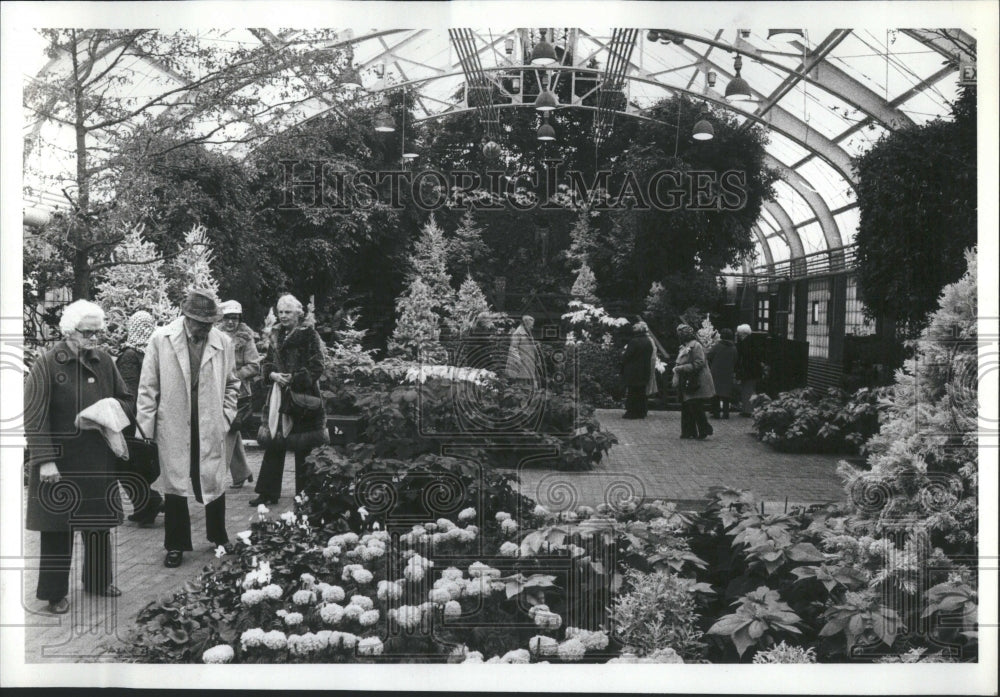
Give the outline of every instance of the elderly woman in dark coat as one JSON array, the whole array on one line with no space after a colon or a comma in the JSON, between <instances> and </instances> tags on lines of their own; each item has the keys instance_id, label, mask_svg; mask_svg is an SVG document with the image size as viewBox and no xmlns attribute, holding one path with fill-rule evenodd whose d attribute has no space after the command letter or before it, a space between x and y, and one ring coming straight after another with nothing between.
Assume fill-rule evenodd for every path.
<instances>
[{"instance_id":1,"label":"elderly woman in dark coat","mask_svg":"<svg viewBox=\"0 0 1000 697\"><path fill-rule=\"evenodd\" d=\"M104 312L98 305L82 300L65 307L59 326L65 337L37 359L31 369L25 387L24 427L28 446L29 486L26 527L41 533L39 575L35 597L48 603L47 610L60 615L68 611L69 574L72 556L74 530L80 529L84 546L82 576L84 591L113 598L122 593L113 585L110 548L110 529L121 523L121 504L118 494L118 460L101 431L76 427L77 415L83 410L106 398L114 398L130 421L134 416L133 399L109 354L96 348L98 334L104 327Z\"/></svg>"},{"instance_id":2,"label":"elderly woman in dark coat","mask_svg":"<svg viewBox=\"0 0 1000 697\"><path fill-rule=\"evenodd\" d=\"M647 395L653 366L654 346L648 334L648 326L640 321L633 326L633 334L624 351L622 359L622 374L627 390L624 419L644 419L648 414Z\"/></svg>"},{"instance_id":3,"label":"elderly woman in dark coat","mask_svg":"<svg viewBox=\"0 0 1000 697\"><path fill-rule=\"evenodd\" d=\"M714 418L728 419L735 387L734 376L737 350L733 340L733 331L727 328L720 330L720 339L708 350L707 357L710 368L716 393L712 405L712 414Z\"/></svg>"},{"instance_id":4,"label":"elderly woman in dark coat","mask_svg":"<svg viewBox=\"0 0 1000 697\"><path fill-rule=\"evenodd\" d=\"M132 406L134 408L146 346L156 326L152 315L145 311L137 311L127 321L127 336L123 350L116 360L116 365L129 391L133 396ZM163 506L163 498L159 491L152 488L153 481L145 481L136 491L136 496L132 501L134 510L128 519L143 526L152 525ZM130 437L134 435L135 427L131 426L126 435Z\"/></svg>"},{"instance_id":5,"label":"elderly woman in dark coat","mask_svg":"<svg viewBox=\"0 0 1000 697\"><path fill-rule=\"evenodd\" d=\"M253 482L253 476L248 465L240 431L242 423L250 409L251 395L250 380L260 372L260 358L255 343L254 333L242 320L242 305L234 299L222 302L219 309L223 316L219 323L219 327L233 342L236 365L236 376L240 381L240 390L238 396L237 418L233 423L226 438L226 455L233 483L231 488L240 489L246 481Z\"/></svg>"},{"instance_id":6,"label":"elderly woman in dark coat","mask_svg":"<svg viewBox=\"0 0 1000 697\"><path fill-rule=\"evenodd\" d=\"M695 331L689 325L683 324L677 327L677 335L681 343L674 370L674 384L677 388L682 400L681 427L681 439L695 438L702 440L713 434L713 430L705 414L705 402L715 396L715 389L703 347L696 337Z\"/></svg>"},{"instance_id":7,"label":"elderly woman in dark coat","mask_svg":"<svg viewBox=\"0 0 1000 697\"><path fill-rule=\"evenodd\" d=\"M312 448L329 443L325 412L322 406L304 415L292 404L292 393L319 397L318 381L323 372L324 360L321 340L315 329L303 323L304 311L302 304L293 295L285 295L278 299L276 306L279 325L272 331L261 372L270 391L264 410L261 430L266 432L264 443L265 451L255 491L259 495L248 502L254 507L262 503L276 503L280 497L286 448L293 450L295 459L295 490L297 495L305 485L305 460Z\"/></svg>"}]
</instances>

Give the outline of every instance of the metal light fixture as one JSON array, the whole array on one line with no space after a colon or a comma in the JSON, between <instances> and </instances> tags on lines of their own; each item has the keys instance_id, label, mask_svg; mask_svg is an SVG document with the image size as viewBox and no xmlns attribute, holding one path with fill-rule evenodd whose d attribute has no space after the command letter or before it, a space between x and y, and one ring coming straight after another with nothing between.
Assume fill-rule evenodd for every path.
<instances>
[{"instance_id":1,"label":"metal light fixture","mask_svg":"<svg viewBox=\"0 0 1000 697\"><path fill-rule=\"evenodd\" d=\"M747 82L739 75L742 67L742 58L738 53L734 62L735 77L726 85L725 97L728 102L753 101L753 95Z\"/></svg>"},{"instance_id":2,"label":"metal light fixture","mask_svg":"<svg viewBox=\"0 0 1000 697\"><path fill-rule=\"evenodd\" d=\"M547 113L543 117L543 123L538 129L536 135L538 140L543 141L552 141L556 139L555 129L549 124Z\"/></svg>"},{"instance_id":3,"label":"metal light fixture","mask_svg":"<svg viewBox=\"0 0 1000 697\"><path fill-rule=\"evenodd\" d=\"M715 87L717 79L717 75L716 71L712 70L708 70L706 74L706 79L708 87Z\"/></svg>"},{"instance_id":4,"label":"metal light fixture","mask_svg":"<svg viewBox=\"0 0 1000 697\"><path fill-rule=\"evenodd\" d=\"M374 130L378 132L389 133L396 131L396 123L392 116L387 111L383 110L374 117Z\"/></svg>"},{"instance_id":5,"label":"metal light fixture","mask_svg":"<svg viewBox=\"0 0 1000 697\"><path fill-rule=\"evenodd\" d=\"M407 161L415 159L419 156L418 148L415 141L407 139L404 143L402 154L402 159Z\"/></svg>"},{"instance_id":6,"label":"metal light fixture","mask_svg":"<svg viewBox=\"0 0 1000 697\"><path fill-rule=\"evenodd\" d=\"M520 72L513 75L510 79L511 91L514 92L519 92L521 87L521 81Z\"/></svg>"},{"instance_id":7,"label":"metal light fixture","mask_svg":"<svg viewBox=\"0 0 1000 697\"><path fill-rule=\"evenodd\" d=\"M787 34L801 36L799 37L804 37L804 33L803 29L769 29L767 38L769 40L775 36Z\"/></svg>"},{"instance_id":8,"label":"metal light fixture","mask_svg":"<svg viewBox=\"0 0 1000 697\"><path fill-rule=\"evenodd\" d=\"M537 111L546 112L552 111L559 106L559 101L557 96L551 89L546 89L539 94L534 103L534 107Z\"/></svg>"},{"instance_id":9,"label":"metal light fixture","mask_svg":"<svg viewBox=\"0 0 1000 697\"><path fill-rule=\"evenodd\" d=\"M501 153L501 146L494 141L490 140L483 145L482 152L485 157L492 160L497 158Z\"/></svg>"},{"instance_id":10,"label":"metal light fixture","mask_svg":"<svg viewBox=\"0 0 1000 697\"><path fill-rule=\"evenodd\" d=\"M647 40L653 42L659 41L660 36L658 30L649 30L647 34Z\"/></svg>"},{"instance_id":11,"label":"metal light fixture","mask_svg":"<svg viewBox=\"0 0 1000 697\"><path fill-rule=\"evenodd\" d=\"M363 87L360 75L357 69L353 65L349 65L342 75L341 82L342 87L352 90L363 89Z\"/></svg>"},{"instance_id":12,"label":"metal light fixture","mask_svg":"<svg viewBox=\"0 0 1000 697\"><path fill-rule=\"evenodd\" d=\"M513 37L507 37L504 42L505 52L508 56L512 55L515 43Z\"/></svg>"},{"instance_id":13,"label":"metal light fixture","mask_svg":"<svg viewBox=\"0 0 1000 697\"><path fill-rule=\"evenodd\" d=\"M714 139L714 128L710 121L701 118L694 126L692 136L696 140L704 141Z\"/></svg>"},{"instance_id":14,"label":"metal light fixture","mask_svg":"<svg viewBox=\"0 0 1000 697\"><path fill-rule=\"evenodd\" d=\"M540 30L540 40L533 48L530 61L531 65L546 66L551 65L557 62L557 59L553 45L546 40L546 29Z\"/></svg>"}]
</instances>

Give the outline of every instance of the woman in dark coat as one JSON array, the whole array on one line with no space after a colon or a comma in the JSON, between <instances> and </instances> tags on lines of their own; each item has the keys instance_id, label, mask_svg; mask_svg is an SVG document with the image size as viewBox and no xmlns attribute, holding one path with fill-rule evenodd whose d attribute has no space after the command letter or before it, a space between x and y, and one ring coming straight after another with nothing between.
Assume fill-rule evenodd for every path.
<instances>
[{"instance_id":1,"label":"woman in dark coat","mask_svg":"<svg viewBox=\"0 0 1000 697\"><path fill-rule=\"evenodd\" d=\"M622 374L627 389L624 419L640 419L645 418L648 412L647 405L647 389L649 384L654 346L648 334L648 326L643 322L637 322L633 328L633 336L628 343L623 354L622 363Z\"/></svg>"},{"instance_id":2,"label":"woman in dark coat","mask_svg":"<svg viewBox=\"0 0 1000 697\"><path fill-rule=\"evenodd\" d=\"M729 419L730 406L733 400L734 382L734 374L737 350L734 343L732 330L725 328L720 331L720 340L712 346L707 353L707 359L710 367L716 394L714 398L712 414L715 418L720 418L720 408L722 419Z\"/></svg>"},{"instance_id":3,"label":"woman in dark coat","mask_svg":"<svg viewBox=\"0 0 1000 697\"><path fill-rule=\"evenodd\" d=\"M127 325L127 336L123 350L116 361L116 365L129 391L133 396L132 404L134 408L146 346L156 326L152 315L145 311L137 311L129 319ZM128 519L143 526L152 525L163 506L163 498L159 491L152 488L153 481L146 481L132 502L134 510ZM132 437L136 428L131 425L126 435Z\"/></svg>"},{"instance_id":4,"label":"woman in dark coat","mask_svg":"<svg viewBox=\"0 0 1000 697\"><path fill-rule=\"evenodd\" d=\"M69 574L73 550L74 530L80 529L84 545L83 566L83 586L86 592L109 597L122 595L112 582L110 530L121 522L121 504L118 493L118 460L100 431L76 428L76 416L84 409L105 398L115 398L126 416L134 418L133 399L109 354L96 348L97 336L104 326L104 311L88 301L76 301L65 308L59 325L64 337L33 364L25 386L24 428L28 446L29 485L26 528L41 532L39 574L35 597L48 603L47 610L60 615L68 611Z\"/></svg>"},{"instance_id":5,"label":"woman in dark coat","mask_svg":"<svg viewBox=\"0 0 1000 697\"><path fill-rule=\"evenodd\" d=\"M677 327L677 334L681 344L674 369L674 384L677 388L682 400L681 427L681 439L695 438L702 440L713 434L713 430L705 414L705 402L714 396L716 392L703 347L696 337L695 331L689 325L683 324ZM693 387L685 381L693 375L697 380L697 386Z\"/></svg>"},{"instance_id":6,"label":"woman in dark coat","mask_svg":"<svg viewBox=\"0 0 1000 697\"><path fill-rule=\"evenodd\" d=\"M226 454L233 483L231 488L240 489L246 481L253 482L253 475L248 465L240 431L243 420L250 411L252 398L251 379L260 373L260 358L255 343L254 333L242 320L242 305L233 299L221 303L219 309L223 316L219 323L219 327L232 340L236 363L236 376L240 381L237 416L231 427L226 439Z\"/></svg>"},{"instance_id":7,"label":"woman in dark coat","mask_svg":"<svg viewBox=\"0 0 1000 697\"><path fill-rule=\"evenodd\" d=\"M304 310L300 302L292 295L285 295L278 299L276 306L279 325L272 331L261 371L270 394L264 408L262 431L266 426L269 438L264 444L265 451L255 490L258 495L249 502L253 507L263 503L275 504L280 498L286 448L293 450L295 459L295 490L297 495L305 485L305 459L311 450L320 445L329 443L325 411L322 407L307 419L297 418L291 414L290 391L320 397L317 382L323 373L324 359L320 337L313 327L303 324Z\"/></svg>"}]
</instances>

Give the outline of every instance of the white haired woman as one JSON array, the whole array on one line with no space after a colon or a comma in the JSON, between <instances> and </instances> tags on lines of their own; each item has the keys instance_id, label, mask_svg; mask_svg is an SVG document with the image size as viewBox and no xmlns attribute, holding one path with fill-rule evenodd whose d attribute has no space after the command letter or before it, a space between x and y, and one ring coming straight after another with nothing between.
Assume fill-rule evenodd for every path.
<instances>
[{"instance_id":1,"label":"white haired woman","mask_svg":"<svg viewBox=\"0 0 1000 697\"><path fill-rule=\"evenodd\" d=\"M104 310L94 303L82 300L69 304L63 312L59 326L64 338L35 360L25 386L24 428L28 445L29 485L26 528L40 532L40 559L36 597L47 602L47 611L61 615L68 610L69 573L73 551L74 530L80 529L84 546L82 577L84 591L101 596L116 597L122 594L112 583L110 529L121 523L121 504L117 490L118 458L100 430L78 428L77 417L81 411L104 399L114 398L129 421L134 417L133 399L111 356L96 347L99 335L105 326Z\"/></svg>"},{"instance_id":2,"label":"white haired woman","mask_svg":"<svg viewBox=\"0 0 1000 697\"><path fill-rule=\"evenodd\" d=\"M280 497L286 449L292 449L295 459L295 494L300 493L305 484L305 459L313 448L330 442L318 384L324 365L322 343L316 329L303 323L305 313L301 302L291 294L279 298L276 304L277 328L271 333L261 372L270 393L265 404L259 441L265 450L255 489L257 496L248 502L252 507L265 503L275 504ZM310 403L310 398L319 397L318 408Z\"/></svg>"},{"instance_id":3,"label":"white haired woman","mask_svg":"<svg viewBox=\"0 0 1000 697\"><path fill-rule=\"evenodd\" d=\"M233 483L231 488L241 489L245 482L253 482L253 475L247 463L240 430L251 409L252 394L250 384L251 379L260 373L260 358L255 343L255 338L251 328L242 322L242 305L236 300L228 300L220 304L219 312L223 315L218 327L232 340L236 363L236 377L240 379L237 416L231 426L226 438L226 454Z\"/></svg>"},{"instance_id":4,"label":"white haired woman","mask_svg":"<svg viewBox=\"0 0 1000 697\"><path fill-rule=\"evenodd\" d=\"M752 330L749 324L740 324L736 330L736 347L735 384L739 387L740 405L740 415L746 417L752 416L751 398L756 394L757 384L763 374L764 362L757 349L751 340Z\"/></svg>"},{"instance_id":5,"label":"white haired woman","mask_svg":"<svg viewBox=\"0 0 1000 697\"><path fill-rule=\"evenodd\" d=\"M627 390L624 419L644 419L648 413L647 400L651 374L654 364L654 346L648 334L648 327L645 322L639 321L632 327L633 337L629 340L622 357L622 374Z\"/></svg>"},{"instance_id":6,"label":"white haired woman","mask_svg":"<svg viewBox=\"0 0 1000 697\"><path fill-rule=\"evenodd\" d=\"M703 440L713 434L713 429L708 422L705 412L706 401L714 397L715 389L703 346L698 340L694 329L685 323L677 327L677 336L681 344L674 368L674 384L678 389L682 400L681 423L681 438Z\"/></svg>"}]
</instances>

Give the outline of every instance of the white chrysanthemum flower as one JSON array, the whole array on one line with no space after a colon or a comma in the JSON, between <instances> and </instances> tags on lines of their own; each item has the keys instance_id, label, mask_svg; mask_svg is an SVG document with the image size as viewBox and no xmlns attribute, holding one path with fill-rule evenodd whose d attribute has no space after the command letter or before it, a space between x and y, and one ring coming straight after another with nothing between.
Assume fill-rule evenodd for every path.
<instances>
[{"instance_id":1,"label":"white chrysanthemum flower","mask_svg":"<svg viewBox=\"0 0 1000 697\"><path fill-rule=\"evenodd\" d=\"M282 598L283 592L280 586L276 584L269 584L262 589L265 596L269 599L275 600Z\"/></svg>"},{"instance_id":2,"label":"white chrysanthemum flower","mask_svg":"<svg viewBox=\"0 0 1000 697\"><path fill-rule=\"evenodd\" d=\"M530 663L530 655L527 649L516 649L508 652L503 656L501 658L501 663L508 664L525 664Z\"/></svg>"},{"instance_id":3,"label":"white chrysanthemum flower","mask_svg":"<svg viewBox=\"0 0 1000 697\"><path fill-rule=\"evenodd\" d=\"M428 533L426 529L423 525L417 524L412 527L410 534L414 539L422 537Z\"/></svg>"},{"instance_id":4,"label":"white chrysanthemum flower","mask_svg":"<svg viewBox=\"0 0 1000 697\"><path fill-rule=\"evenodd\" d=\"M502 523L505 520L511 519L511 514L506 512L501 511L496 513L495 518L498 523Z\"/></svg>"},{"instance_id":5,"label":"white chrysanthemum flower","mask_svg":"<svg viewBox=\"0 0 1000 697\"><path fill-rule=\"evenodd\" d=\"M531 607L528 611L529 617L533 620L537 613L544 612L549 612L549 607L545 604L538 604Z\"/></svg>"},{"instance_id":6,"label":"white chrysanthemum flower","mask_svg":"<svg viewBox=\"0 0 1000 697\"><path fill-rule=\"evenodd\" d=\"M502 544L499 549L499 555L507 557L515 557L519 556L520 548L516 543L508 541Z\"/></svg>"},{"instance_id":7,"label":"white chrysanthemum flower","mask_svg":"<svg viewBox=\"0 0 1000 697\"><path fill-rule=\"evenodd\" d=\"M449 594L450 598L454 600L460 598L463 593L464 583L457 581L449 581L442 587Z\"/></svg>"},{"instance_id":8,"label":"white chrysanthemum flower","mask_svg":"<svg viewBox=\"0 0 1000 697\"><path fill-rule=\"evenodd\" d=\"M422 618L422 612L420 608L415 606L405 605L399 607L395 614L395 620L403 629L413 629L419 626Z\"/></svg>"},{"instance_id":9,"label":"white chrysanthemum flower","mask_svg":"<svg viewBox=\"0 0 1000 697\"><path fill-rule=\"evenodd\" d=\"M550 656L555 655L558 645L558 641L554 638L543 635L536 635L529 640L529 648L532 653L541 656Z\"/></svg>"},{"instance_id":10,"label":"white chrysanthemum flower","mask_svg":"<svg viewBox=\"0 0 1000 697\"><path fill-rule=\"evenodd\" d=\"M316 579L314 575L307 572L305 572L300 575L300 581L304 584L310 587L316 585Z\"/></svg>"},{"instance_id":11,"label":"white chrysanthemum flower","mask_svg":"<svg viewBox=\"0 0 1000 697\"><path fill-rule=\"evenodd\" d=\"M605 631L592 631L580 638L588 651L599 651L608 647L609 643L609 638Z\"/></svg>"},{"instance_id":12,"label":"white chrysanthemum flower","mask_svg":"<svg viewBox=\"0 0 1000 697\"><path fill-rule=\"evenodd\" d=\"M372 582L374 578L372 572L363 568L352 571L352 577L355 582L361 585L367 584Z\"/></svg>"},{"instance_id":13,"label":"white chrysanthemum flower","mask_svg":"<svg viewBox=\"0 0 1000 697\"><path fill-rule=\"evenodd\" d=\"M340 648L342 642L343 632L334 630L330 632L329 641L329 647L332 649L336 649Z\"/></svg>"},{"instance_id":14,"label":"white chrysanthemum flower","mask_svg":"<svg viewBox=\"0 0 1000 697\"><path fill-rule=\"evenodd\" d=\"M284 649L287 644L287 639L285 633L279 630L272 630L267 632L266 632L263 638L263 644L268 648L274 650Z\"/></svg>"},{"instance_id":15,"label":"white chrysanthemum flower","mask_svg":"<svg viewBox=\"0 0 1000 697\"><path fill-rule=\"evenodd\" d=\"M350 603L358 606L365 610L369 610L373 608L374 604L373 600L369 597L356 594L351 596Z\"/></svg>"},{"instance_id":16,"label":"white chrysanthemum flower","mask_svg":"<svg viewBox=\"0 0 1000 697\"><path fill-rule=\"evenodd\" d=\"M235 654L233 648L227 644L221 644L208 649L204 652L202 657L202 661L207 664L221 664L231 662Z\"/></svg>"},{"instance_id":17,"label":"white chrysanthemum flower","mask_svg":"<svg viewBox=\"0 0 1000 697\"><path fill-rule=\"evenodd\" d=\"M378 622L380 615L379 611L377 609L365 610L359 617L358 622L363 626L370 626L374 625Z\"/></svg>"},{"instance_id":18,"label":"white chrysanthemum flower","mask_svg":"<svg viewBox=\"0 0 1000 697\"><path fill-rule=\"evenodd\" d=\"M284 617L284 621L287 626L296 626L302 623L304 618L302 614L297 612L288 612Z\"/></svg>"},{"instance_id":19,"label":"white chrysanthemum flower","mask_svg":"<svg viewBox=\"0 0 1000 697\"><path fill-rule=\"evenodd\" d=\"M365 610L360 606L352 604L348 604L344 609L344 618L353 621L358 619Z\"/></svg>"},{"instance_id":20,"label":"white chrysanthemum flower","mask_svg":"<svg viewBox=\"0 0 1000 697\"><path fill-rule=\"evenodd\" d=\"M346 581L350 581L355 570L361 569L365 568L359 564L347 564L343 566L342 573L342 580Z\"/></svg>"},{"instance_id":21,"label":"white chrysanthemum flower","mask_svg":"<svg viewBox=\"0 0 1000 697\"><path fill-rule=\"evenodd\" d=\"M315 633L315 637L318 650L326 648L331 645L331 641L335 633L330 630L321 630Z\"/></svg>"},{"instance_id":22,"label":"white chrysanthemum flower","mask_svg":"<svg viewBox=\"0 0 1000 697\"><path fill-rule=\"evenodd\" d=\"M444 616L447 618L456 618L462 615L462 608L460 603L456 600L449 600L444 605Z\"/></svg>"},{"instance_id":23,"label":"white chrysanthemum flower","mask_svg":"<svg viewBox=\"0 0 1000 697\"><path fill-rule=\"evenodd\" d=\"M347 551L343 555L345 559L352 560L359 559L361 556L359 549L352 549Z\"/></svg>"},{"instance_id":24,"label":"white chrysanthemum flower","mask_svg":"<svg viewBox=\"0 0 1000 697\"><path fill-rule=\"evenodd\" d=\"M368 561L381 558L386 554L386 547L380 543L371 543L365 549L367 553Z\"/></svg>"},{"instance_id":25,"label":"white chrysanthemum flower","mask_svg":"<svg viewBox=\"0 0 1000 697\"><path fill-rule=\"evenodd\" d=\"M425 572L422 566L407 566L404 570L404 575L407 580L418 582L424 578Z\"/></svg>"},{"instance_id":26,"label":"white chrysanthemum flower","mask_svg":"<svg viewBox=\"0 0 1000 697\"><path fill-rule=\"evenodd\" d=\"M252 628L243 632L240 639L242 648L245 650L249 648L254 648L262 645L265 634L264 630L260 628Z\"/></svg>"},{"instance_id":27,"label":"white chrysanthemum flower","mask_svg":"<svg viewBox=\"0 0 1000 697\"><path fill-rule=\"evenodd\" d=\"M533 515L537 517L545 517L550 515L548 509L540 504L537 504L533 511Z\"/></svg>"},{"instance_id":28,"label":"white chrysanthemum flower","mask_svg":"<svg viewBox=\"0 0 1000 697\"><path fill-rule=\"evenodd\" d=\"M328 542L328 546L336 545L342 547L348 547L356 545L360 538L356 533L352 532L341 533L330 538Z\"/></svg>"},{"instance_id":29,"label":"white chrysanthemum flower","mask_svg":"<svg viewBox=\"0 0 1000 697\"><path fill-rule=\"evenodd\" d=\"M444 531L450 530L457 526L451 520L444 518L439 518L436 522L438 528Z\"/></svg>"},{"instance_id":30,"label":"white chrysanthemum flower","mask_svg":"<svg viewBox=\"0 0 1000 697\"><path fill-rule=\"evenodd\" d=\"M343 607L335 603L330 603L323 605L320 609L320 616L323 622L332 625L339 624L343 618L345 611Z\"/></svg>"},{"instance_id":31,"label":"white chrysanthemum flower","mask_svg":"<svg viewBox=\"0 0 1000 697\"><path fill-rule=\"evenodd\" d=\"M500 528L503 533L507 535L511 535L517 532L518 528L518 525L516 521L512 519L508 519L501 522Z\"/></svg>"},{"instance_id":32,"label":"white chrysanthemum flower","mask_svg":"<svg viewBox=\"0 0 1000 697\"><path fill-rule=\"evenodd\" d=\"M265 597L263 591L256 589L250 589L241 594L241 601L244 605L251 606L259 604Z\"/></svg>"},{"instance_id":33,"label":"white chrysanthemum flower","mask_svg":"<svg viewBox=\"0 0 1000 697\"><path fill-rule=\"evenodd\" d=\"M323 600L327 602L338 603L344 600L346 596L344 589L339 586L329 586L323 590Z\"/></svg>"},{"instance_id":34,"label":"white chrysanthemum flower","mask_svg":"<svg viewBox=\"0 0 1000 697\"><path fill-rule=\"evenodd\" d=\"M500 664L502 659L498 656L494 656L484 662L487 664Z\"/></svg>"},{"instance_id":35,"label":"white chrysanthemum flower","mask_svg":"<svg viewBox=\"0 0 1000 697\"><path fill-rule=\"evenodd\" d=\"M470 507L464 509L460 511L457 517L458 520L464 522L470 520L472 520L476 518L477 513L475 508Z\"/></svg>"},{"instance_id":36,"label":"white chrysanthemum flower","mask_svg":"<svg viewBox=\"0 0 1000 697\"><path fill-rule=\"evenodd\" d=\"M468 573L471 578L478 578L483 576L484 572L490 570L490 567L482 562L476 561L471 564L468 568Z\"/></svg>"},{"instance_id":37,"label":"white chrysanthemum flower","mask_svg":"<svg viewBox=\"0 0 1000 697\"><path fill-rule=\"evenodd\" d=\"M280 515L280 519L287 525L294 525L297 520L296 514L292 511L286 511Z\"/></svg>"},{"instance_id":38,"label":"white chrysanthemum flower","mask_svg":"<svg viewBox=\"0 0 1000 697\"><path fill-rule=\"evenodd\" d=\"M295 592L292 597L293 604L298 605L305 605L312 604L315 600L315 593L311 590L304 590L304 589Z\"/></svg>"},{"instance_id":39,"label":"white chrysanthemum flower","mask_svg":"<svg viewBox=\"0 0 1000 697\"><path fill-rule=\"evenodd\" d=\"M353 650L357 644L358 638L355 634L347 632L343 632L341 635L341 644L345 650Z\"/></svg>"},{"instance_id":40,"label":"white chrysanthemum flower","mask_svg":"<svg viewBox=\"0 0 1000 697\"><path fill-rule=\"evenodd\" d=\"M475 663L479 664L484 662L483 655L480 651L470 651L465 654L465 658L463 663Z\"/></svg>"},{"instance_id":41,"label":"white chrysanthemum flower","mask_svg":"<svg viewBox=\"0 0 1000 697\"><path fill-rule=\"evenodd\" d=\"M275 611L276 617L283 618L288 614L288 611L282 608Z\"/></svg>"},{"instance_id":42,"label":"white chrysanthemum flower","mask_svg":"<svg viewBox=\"0 0 1000 697\"><path fill-rule=\"evenodd\" d=\"M236 534L237 538L242 542L247 545L251 544L252 531L246 530L248 531L242 531Z\"/></svg>"},{"instance_id":43,"label":"white chrysanthemum flower","mask_svg":"<svg viewBox=\"0 0 1000 697\"><path fill-rule=\"evenodd\" d=\"M382 641L377 637L372 636L370 637L366 637L360 640L357 645L358 654L365 656L381 655L384 649Z\"/></svg>"},{"instance_id":44,"label":"white chrysanthemum flower","mask_svg":"<svg viewBox=\"0 0 1000 697\"><path fill-rule=\"evenodd\" d=\"M428 597L429 601L439 605L443 605L451 599L450 593L446 590L442 588L433 589L429 592Z\"/></svg>"},{"instance_id":45,"label":"white chrysanthemum flower","mask_svg":"<svg viewBox=\"0 0 1000 697\"><path fill-rule=\"evenodd\" d=\"M586 647L579 639L573 638L565 641L559 644L557 650L557 655L561 660L573 662L581 660L586 652Z\"/></svg>"},{"instance_id":46,"label":"white chrysanthemum flower","mask_svg":"<svg viewBox=\"0 0 1000 697\"><path fill-rule=\"evenodd\" d=\"M338 547L325 547L322 552L324 558L330 561L335 562L339 560L339 556L340 552Z\"/></svg>"},{"instance_id":47,"label":"white chrysanthemum flower","mask_svg":"<svg viewBox=\"0 0 1000 697\"><path fill-rule=\"evenodd\" d=\"M262 516L267 514L271 511L263 503L258 505L257 510L257 514Z\"/></svg>"},{"instance_id":48,"label":"white chrysanthemum flower","mask_svg":"<svg viewBox=\"0 0 1000 697\"><path fill-rule=\"evenodd\" d=\"M443 579L454 580L461 580L464 576L463 572L459 569L455 567L449 567L442 572L441 576Z\"/></svg>"},{"instance_id":49,"label":"white chrysanthemum flower","mask_svg":"<svg viewBox=\"0 0 1000 697\"><path fill-rule=\"evenodd\" d=\"M467 529L457 529L457 541L464 544L468 544L474 542L477 537L477 531L466 528Z\"/></svg>"}]
</instances>

